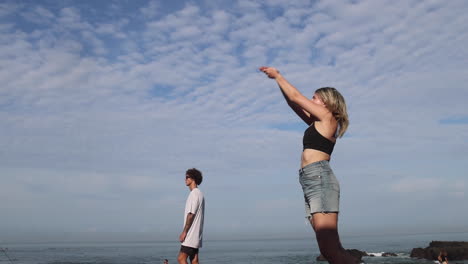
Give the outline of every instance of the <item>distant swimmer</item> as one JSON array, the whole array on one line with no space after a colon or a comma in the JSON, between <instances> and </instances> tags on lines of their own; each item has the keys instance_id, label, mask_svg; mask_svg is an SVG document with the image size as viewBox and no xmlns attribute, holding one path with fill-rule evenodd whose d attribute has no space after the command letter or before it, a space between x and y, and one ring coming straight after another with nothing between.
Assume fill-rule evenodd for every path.
<instances>
[{"instance_id":1,"label":"distant swimmer","mask_svg":"<svg viewBox=\"0 0 468 264\"><path fill-rule=\"evenodd\" d=\"M169 264L169 263L168 259L164 259L163 264Z\"/></svg>"},{"instance_id":2,"label":"distant swimmer","mask_svg":"<svg viewBox=\"0 0 468 264\"><path fill-rule=\"evenodd\" d=\"M185 184L190 188L190 193L186 201L184 217L184 227L182 232L179 237L179 241L182 243L178 257L178 263L183 264L187 264L187 258L189 258L192 264L199 264L199 250L202 246L204 215L205 202L203 193L197 188L202 182L203 177L201 172L194 168L193 168L186 171L185 180Z\"/></svg>"},{"instance_id":3,"label":"distant swimmer","mask_svg":"<svg viewBox=\"0 0 468 264\"><path fill-rule=\"evenodd\" d=\"M298 116L309 126L305 131L303 139L303 148L301 162L301 168L299 172L299 180L303 190L307 218L310 222L315 232L320 251L329 263L357 263L356 259L343 249L338 235L338 221L340 186L330 166L329 161L337 139L343 136L348 127L349 121L345 101L342 95L334 88L326 87L316 90L311 100L304 96L282 76L278 70L272 67L260 67L259 70L263 72L270 78L276 81L287 103Z\"/></svg>"}]
</instances>

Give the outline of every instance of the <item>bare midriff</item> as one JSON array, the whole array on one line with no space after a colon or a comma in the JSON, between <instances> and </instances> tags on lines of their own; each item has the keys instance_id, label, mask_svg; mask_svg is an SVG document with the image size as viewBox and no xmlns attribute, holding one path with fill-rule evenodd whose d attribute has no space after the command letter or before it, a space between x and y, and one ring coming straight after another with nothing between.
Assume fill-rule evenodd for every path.
<instances>
[{"instance_id":1,"label":"bare midriff","mask_svg":"<svg viewBox=\"0 0 468 264\"><path fill-rule=\"evenodd\" d=\"M304 149L302 153L301 160L301 168L305 167L307 165L316 162L324 160L330 160L330 155L321 151L320 151L313 149Z\"/></svg>"}]
</instances>

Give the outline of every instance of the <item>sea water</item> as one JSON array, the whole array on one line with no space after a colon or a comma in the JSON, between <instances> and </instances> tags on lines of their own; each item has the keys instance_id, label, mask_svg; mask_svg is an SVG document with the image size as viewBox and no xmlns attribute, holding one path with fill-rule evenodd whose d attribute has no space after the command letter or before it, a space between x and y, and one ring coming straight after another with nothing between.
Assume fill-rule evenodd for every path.
<instances>
[{"instance_id":1,"label":"sea water","mask_svg":"<svg viewBox=\"0 0 468 264\"><path fill-rule=\"evenodd\" d=\"M0 251L0 264L86 264L138 264L161 263L167 258L170 264L177 263L176 257L181 245L175 241L159 242L113 242L91 243L80 242L72 243L66 243L2 244L4 252ZM204 240L204 246L200 251L200 263L207 264L255 263L262 264L301 264L324 263L315 260L319 253L316 243L313 238L304 238L300 239L275 239L253 240ZM409 258L412 248L425 247L433 240L446 240L468 241L468 233L451 233L447 234L390 235L380 236L343 236L342 241L345 248L353 248L373 254L377 257L364 257L363 262L368 263L393 264L420 263L435 263L432 261ZM385 252L397 253L398 257L384 257L378 256ZM468 261L453 261L450 263L468 263Z\"/></svg>"}]
</instances>

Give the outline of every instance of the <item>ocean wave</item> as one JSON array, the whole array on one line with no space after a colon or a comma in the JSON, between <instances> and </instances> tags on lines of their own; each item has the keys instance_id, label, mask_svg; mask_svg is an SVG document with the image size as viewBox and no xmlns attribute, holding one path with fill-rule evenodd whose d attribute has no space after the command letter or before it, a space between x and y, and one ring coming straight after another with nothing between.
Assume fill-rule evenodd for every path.
<instances>
[{"instance_id":1,"label":"ocean wave","mask_svg":"<svg viewBox=\"0 0 468 264\"><path fill-rule=\"evenodd\" d=\"M365 252L370 256L381 257L383 253L384 253L386 252L381 252L377 253Z\"/></svg>"},{"instance_id":2,"label":"ocean wave","mask_svg":"<svg viewBox=\"0 0 468 264\"><path fill-rule=\"evenodd\" d=\"M383 253L384 254L389 252L365 252L369 255L367 256L374 257L382 257ZM408 257L410 256L406 253L394 253L398 256L396 257Z\"/></svg>"}]
</instances>

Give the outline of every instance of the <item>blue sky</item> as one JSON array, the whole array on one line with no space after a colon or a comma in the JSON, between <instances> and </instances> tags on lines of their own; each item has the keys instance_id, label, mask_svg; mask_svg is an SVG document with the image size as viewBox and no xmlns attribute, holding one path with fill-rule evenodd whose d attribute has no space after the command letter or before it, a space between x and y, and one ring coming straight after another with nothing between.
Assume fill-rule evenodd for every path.
<instances>
[{"instance_id":1,"label":"blue sky","mask_svg":"<svg viewBox=\"0 0 468 264\"><path fill-rule=\"evenodd\" d=\"M325 86L335 86L346 98L351 122L347 136L338 141L331 161L341 185L340 229L344 234L446 231L467 231L467 205L468 115L468 48L468 3L464 1L206 1L0 1L0 207L4 239L28 239L28 234L47 234L50 239L98 238L104 234L132 234L131 239L176 239L183 225L183 208L188 191L184 184L185 169L196 167L203 171L205 178L201 187L206 197L206 238L312 236L312 230L305 224L303 202L298 176L302 134L306 127L287 107L276 85L256 69L264 64L274 66L307 96L312 96L315 89Z\"/></svg>"}]
</instances>

